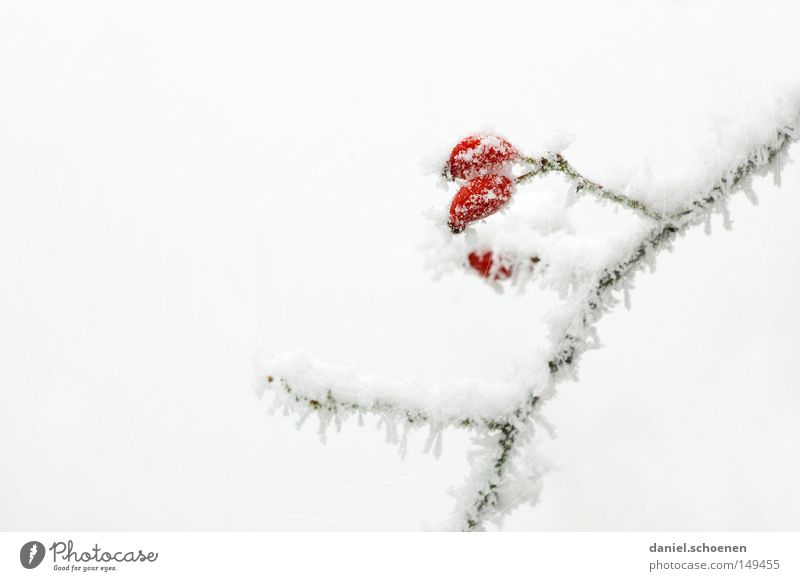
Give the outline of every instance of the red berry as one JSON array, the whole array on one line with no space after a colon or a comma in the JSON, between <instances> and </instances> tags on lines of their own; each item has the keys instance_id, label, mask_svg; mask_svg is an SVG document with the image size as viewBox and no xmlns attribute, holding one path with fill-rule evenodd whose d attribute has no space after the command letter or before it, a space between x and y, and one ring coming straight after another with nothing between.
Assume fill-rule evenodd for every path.
<instances>
[{"instance_id":1,"label":"red berry","mask_svg":"<svg viewBox=\"0 0 800 581\"><path fill-rule=\"evenodd\" d=\"M482 175L472 179L460 188L451 202L448 225L453 233L462 232L468 224L482 219L495 213L508 203L514 190L514 184L508 177L501 175Z\"/></svg>"},{"instance_id":2,"label":"red berry","mask_svg":"<svg viewBox=\"0 0 800 581\"><path fill-rule=\"evenodd\" d=\"M446 172L451 178L470 179L480 175L495 173L503 173L507 171L510 164L520 156L517 150L504 138L490 134L481 134L467 137L461 141L453 148L447 165Z\"/></svg>"},{"instance_id":3,"label":"red berry","mask_svg":"<svg viewBox=\"0 0 800 581\"><path fill-rule=\"evenodd\" d=\"M475 252L471 252L468 256L469 265L475 270L484 278L490 278L494 264L493 254L490 252L479 254ZM505 280L511 277L512 273L512 268L510 264L503 264L504 260L501 258L501 263L494 273L493 280L497 281L501 280Z\"/></svg>"}]
</instances>

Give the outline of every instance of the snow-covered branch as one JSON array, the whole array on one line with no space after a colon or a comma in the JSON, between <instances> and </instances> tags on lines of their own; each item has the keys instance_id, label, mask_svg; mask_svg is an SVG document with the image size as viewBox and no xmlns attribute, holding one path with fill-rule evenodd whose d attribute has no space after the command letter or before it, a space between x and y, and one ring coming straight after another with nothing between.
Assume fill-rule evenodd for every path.
<instances>
[{"instance_id":1,"label":"snow-covered branch","mask_svg":"<svg viewBox=\"0 0 800 581\"><path fill-rule=\"evenodd\" d=\"M669 221L659 223L641 239L628 256L600 273L594 285L589 288L582 303L577 304L569 323L556 343L548 363L550 377L548 382L533 387L524 405L516 409L503 429L503 436L497 440L495 453L473 474L473 479L485 483L471 498L458 498L465 510L459 525L465 530L480 530L486 521L501 516L523 499L503 492L502 482L508 463L512 461L515 441L526 421L548 399L553 396L556 384L575 369L582 354L590 347L594 326L601 317L619 302L614 293L647 264L652 264L657 252L668 247L676 237L695 224L704 222L714 210L724 211L729 196L743 187L749 187L749 180L756 175L762 175L773 169L777 180L779 175L781 155L798 134L800 108L796 108L785 122L775 127L769 138L740 157L734 165L728 168L709 189L696 195L687 208L674 214ZM536 489L537 481L531 481L531 489Z\"/></svg>"},{"instance_id":2,"label":"snow-covered branch","mask_svg":"<svg viewBox=\"0 0 800 581\"><path fill-rule=\"evenodd\" d=\"M433 379L420 377L397 380L347 367L326 364L303 352L290 352L259 361L260 393L270 389L275 395L276 405L302 413L315 411L323 419L338 425L352 415L375 414L398 422L418 425L422 423L444 426L498 428L503 422L510 401L516 394L510 392L508 384L464 379ZM475 405L474 397L484 394L479 406Z\"/></svg>"},{"instance_id":3,"label":"snow-covered branch","mask_svg":"<svg viewBox=\"0 0 800 581\"><path fill-rule=\"evenodd\" d=\"M725 147L696 158L695 167L683 168L684 176L673 184L653 185L637 177L600 184L581 175L560 152L526 157L500 136L474 135L456 145L443 174L460 184L447 217L438 218L438 238L430 245L429 261L439 273L449 268L472 269L490 284L499 286L502 281L521 288L530 280L560 293L565 304L549 314L551 348L522 358L503 382L491 383L477 380L413 378L398 380L345 367L324 364L304 353L288 353L259 361L259 389L275 394L275 406L299 414L301 421L311 414L319 415L322 432L331 422L338 426L351 415L377 414L386 427L388 440L398 442L404 452L405 437L397 437L398 424L408 429L425 425L431 429L428 448L436 449L443 429L452 426L473 430L475 453L470 457L471 475L456 493L457 507L449 527L465 530L482 530L488 521L498 521L520 502L535 500L545 467L538 459L527 456L536 425L548 426L541 415L542 404L552 397L559 382L573 376L583 353L599 346L595 324L626 297L634 276L647 266L654 267L656 255L692 226L703 223L717 210L727 218L726 206L730 195L739 190L751 193L751 178L774 170L777 177L789 143L798 138L800 95L794 93L777 101L751 124L735 127L718 137ZM568 230L562 207L540 208L522 219L526 201L516 190L535 177L558 172L572 184L573 194L588 193L632 212L634 217L623 231L611 233L602 241L583 239Z\"/></svg>"},{"instance_id":4,"label":"snow-covered branch","mask_svg":"<svg viewBox=\"0 0 800 581\"><path fill-rule=\"evenodd\" d=\"M580 174L559 152L551 155L537 158L528 157L524 160L530 165L530 169L515 179L519 184L534 177L554 172L561 173L572 182L576 193L586 190L601 198L626 207L639 213L648 218L659 221L665 219L660 213L641 202L617 192L612 191Z\"/></svg>"}]
</instances>

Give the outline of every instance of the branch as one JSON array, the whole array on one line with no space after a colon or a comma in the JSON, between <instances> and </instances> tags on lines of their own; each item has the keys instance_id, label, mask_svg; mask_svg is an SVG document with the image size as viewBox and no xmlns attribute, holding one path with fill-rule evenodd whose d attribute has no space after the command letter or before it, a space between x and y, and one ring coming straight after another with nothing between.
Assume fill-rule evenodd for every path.
<instances>
[{"instance_id":1,"label":"branch","mask_svg":"<svg viewBox=\"0 0 800 581\"><path fill-rule=\"evenodd\" d=\"M612 191L580 174L561 154L556 154L551 157L532 158L528 157L523 159L534 168L518 177L516 181L520 183L532 178L552 172L562 173L574 183L576 192L586 190L602 198L622 205L656 221L661 221L665 218L658 212L650 208L645 204L629 197Z\"/></svg>"},{"instance_id":2,"label":"branch","mask_svg":"<svg viewBox=\"0 0 800 581\"><path fill-rule=\"evenodd\" d=\"M390 418L411 425L429 424L441 428L448 426L478 428L493 430L500 427L494 416L499 416L513 401L506 386L473 380L436 380L417 378L394 380L374 374L367 374L347 367L325 364L302 352L282 354L259 363L259 392L269 390L276 395L276 405L306 414L316 412L329 423L334 420L339 424L352 415L374 414L386 419ZM483 397L487 412L482 415L473 415L474 407L469 405L469 393L496 394L494 399Z\"/></svg>"},{"instance_id":3,"label":"branch","mask_svg":"<svg viewBox=\"0 0 800 581\"><path fill-rule=\"evenodd\" d=\"M792 121L760 133L769 133L759 146L742 155L715 181L696 187L702 192L690 199L682 210L660 213L638 199L618 193L583 176L559 154L538 158L524 158L532 169L517 178L518 183L551 172L563 173L579 191L586 190L601 198L622 205L653 221L639 224L624 256L615 250L599 259L577 266L567 261L553 276L567 279L563 291L578 294L561 326L551 329L555 340L551 350L504 384L491 384L474 380L436 380L417 378L394 380L342 367L327 366L304 354L285 354L264 362L259 372L262 391L268 389L276 394L276 405L301 414L301 420L315 412L320 418L322 436L327 425L334 420L338 425L350 415L375 414L386 420L388 438L393 441L395 421L400 421L405 427L427 425L431 427L428 448L446 426L469 428L475 432L474 444L478 447L478 462L471 456L472 475L460 494L454 529L482 530L487 520L499 518L530 493L531 486L538 486L543 470L526 471L521 451L534 434L534 424L544 424L540 412L541 404L553 397L557 384L574 373L583 353L596 346L595 324L619 302L615 292L625 289L634 276L690 227L708 218L714 209L724 209L730 195L747 184L751 176L765 171L797 136L797 105L792 107Z\"/></svg>"},{"instance_id":4,"label":"branch","mask_svg":"<svg viewBox=\"0 0 800 581\"><path fill-rule=\"evenodd\" d=\"M707 192L696 197L690 207L672 216L669 222L661 222L646 235L626 258L602 272L586 294L573 322L557 342L548 362L550 380L547 385L533 386L524 403L510 414L502 436L497 443L496 460L478 468L483 473L473 476L487 483L466 506L461 528L467 531L480 530L484 522L520 499L505 498L501 489L503 476L513 455L514 444L522 427L554 393L555 386L575 369L582 354L587 350L586 336L591 334L596 323L617 302L612 293L643 267L646 260L652 258L685 230L701 221L720 204L725 202L753 174L767 172L769 167L797 136L796 124L777 128L771 140L751 150L744 161L725 172ZM602 186L594 183L595 191L607 192Z\"/></svg>"},{"instance_id":5,"label":"branch","mask_svg":"<svg viewBox=\"0 0 800 581\"><path fill-rule=\"evenodd\" d=\"M471 510L467 511L465 531L474 531L482 529L486 514L490 509L499 505L501 499L498 491L504 480L509 463L515 450L515 445L520 429L513 424L507 423L500 428L500 433L496 445L497 453L492 463L489 475L484 486L478 490L476 499Z\"/></svg>"},{"instance_id":6,"label":"branch","mask_svg":"<svg viewBox=\"0 0 800 581\"><path fill-rule=\"evenodd\" d=\"M296 403L306 406L312 411L317 412L321 411L336 415L354 413L365 413L390 414L400 416L410 424L417 422L428 422L429 418L424 412L405 409L383 402L377 401L368 406L353 402L341 397L335 398L330 389L323 398L315 398L295 390L285 379L267 375L265 379L268 384L278 383L288 397Z\"/></svg>"}]
</instances>

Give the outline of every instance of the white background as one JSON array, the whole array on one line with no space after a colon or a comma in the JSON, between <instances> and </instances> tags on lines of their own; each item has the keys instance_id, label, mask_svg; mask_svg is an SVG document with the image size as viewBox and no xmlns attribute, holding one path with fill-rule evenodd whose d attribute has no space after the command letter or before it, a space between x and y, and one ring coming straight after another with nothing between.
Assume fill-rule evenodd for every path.
<instances>
[{"instance_id":1,"label":"white background","mask_svg":"<svg viewBox=\"0 0 800 581\"><path fill-rule=\"evenodd\" d=\"M457 275L435 283L424 269L418 245L431 225L421 212L449 201L432 176L420 172L423 162L475 129L494 127L523 148L536 149L559 128L577 136L568 157L589 176L650 163L655 174L680 170L703 144L714 117L769 95L785 81L797 81L798 15L790 2L589 2L213 3L5 2L0 9L0 524L2 530L415 529L440 523L453 507L446 491L464 476L466 434L446 433L443 459L421 456L422 434L403 463L375 428L352 425L319 444L313 420L298 432L291 417L271 416L253 393L255 355L300 348L327 360L390 373L496 377L517 357L546 340L541 318L550 305L534 291L499 296L473 276ZM695 230L636 283L632 311L617 310L599 325L606 348L586 354L579 382L566 384L545 413L559 429L557 440L542 439L541 451L557 468L546 479L541 505L516 512L505 524L507 529L674 530L798 529L798 352L800 164L784 171L780 190L767 178L755 182L761 204L754 208L742 195L732 206L734 229L726 232L717 217L710 238Z\"/></svg>"}]
</instances>

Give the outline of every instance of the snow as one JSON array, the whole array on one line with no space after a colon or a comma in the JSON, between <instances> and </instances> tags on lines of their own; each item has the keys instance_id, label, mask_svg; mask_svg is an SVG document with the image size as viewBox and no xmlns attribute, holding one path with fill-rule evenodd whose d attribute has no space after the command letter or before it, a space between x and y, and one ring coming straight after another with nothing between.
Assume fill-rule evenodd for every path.
<instances>
[{"instance_id":1,"label":"snow","mask_svg":"<svg viewBox=\"0 0 800 581\"><path fill-rule=\"evenodd\" d=\"M632 244L648 233L651 224L628 211L606 208L607 231L588 236L572 223L570 215L588 211L580 205L567 206L565 184L551 179L522 185L512 208L467 229L463 235L453 236L442 223L443 217L433 209L429 211L434 225L421 249L434 279L453 273L475 274L465 267L468 253L491 251L496 255L510 257L515 266L514 275L507 285L487 280L480 280L501 293L506 286L534 294L540 288L553 290L565 299L566 303L546 316L554 337L563 332L564 321L571 321L582 306L582 296L608 266L622 260L630 253ZM512 369L495 381L484 381L463 377L432 377L416 376L395 378L353 366L332 365L302 351L261 355L256 362L259 391L275 392L280 403L292 406L293 397L298 395L323 403L330 395L338 401L354 404L364 411L394 408L413 414L422 414L436 425L457 424L466 419L502 419L522 404L529 391L549 387L548 352L521 345ZM597 208L593 208L594 225L603 219ZM529 261L534 256L540 260L535 265ZM292 393L285 393L285 386L290 387Z\"/></svg>"},{"instance_id":2,"label":"snow","mask_svg":"<svg viewBox=\"0 0 800 581\"><path fill-rule=\"evenodd\" d=\"M468 228L462 236L452 236L441 224L441 218L433 211L427 213L435 223L421 249L425 256L427 266L435 278L447 273L461 271L469 253L490 251L499 256L505 256L524 267L534 256L541 261L532 268L518 268L509 286L522 290L533 280L541 287L554 290L563 296L571 289L581 288L594 280L604 267L622 259L630 249L630 241L640 238L650 227L647 222L628 212L620 212L613 208L597 209L584 207L593 204L569 205L567 199L568 187L558 179L542 178L542 181L530 181L519 185L511 203L501 212ZM579 217L588 211L593 211L592 225L587 228ZM597 223L604 223L605 229L596 232Z\"/></svg>"},{"instance_id":3,"label":"snow","mask_svg":"<svg viewBox=\"0 0 800 581\"><path fill-rule=\"evenodd\" d=\"M734 102L716 112L715 118L707 120L706 135L690 154L687 162L655 172L652 167L616 172L606 171L601 180L610 188L625 194L667 214L673 214L691 207L692 203L703 197L728 168L740 166L752 151L775 142L779 137L779 132L788 127L797 130L800 107L800 85L793 84L778 88L761 98Z\"/></svg>"},{"instance_id":4,"label":"snow","mask_svg":"<svg viewBox=\"0 0 800 581\"><path fill-rule=\"evenodd\" d=\"M442 224L444 216L431 209L428 213L433 222L432 237L423 248L435 277L452 270L466 270L468 254L490 252L509 261L516 267L509 285L523 287L534 279L540 287L555 290L565 301L546 315L551 339L557 344L565 334L581 340L593 330L574 323L585 318L586 296L601 277L629 258L654 230L653 222L624 207L613 212L615 221L606 232L587 236L574 227L570 216L579 210L567 190L549 180L544 188L523 183L512 202L503 211L469 227L463 235L452 235ZM415 415L420 414L436 425L486 418L502 421L523 404L526 394L551 387L547 372L550 353L520 356L516 365L528 374L513 370L503 382L487 382L471 379L410 377L399 380L353 368L325 364L303 351L263 358L257 363L261 388L289 387L289 393L317 402L330 398L355 405L364 410L396 408ZM800 91L796 90L772 99L769 107L760 107L742 116L750 125L717 126L717 143L696 156L696 166L682 169L681 181L668 187L648 173L617 190L634 199L657 207L668 216L682 209L693 209L692 204L716 196L717 184L733 183L733 176L750 162L760 167L768 161L770 150L781 146L785 135L795 136L800 118ZM571 138L557 135L550 146L562 152ZM498 147L504 142L485 136L485 144ZM500 291L504 286L487 276L486 283Z\"/></svg>"},{"instance_id":5,"label":"snow","mask_svg":"<svg viewBox=\"0 0 800 581\"><path fill-rule=\"evenodd\" d=\"M260 387L279 391L274 404L307 417L306 406L320 415L321 435L332 420L339 427L351 413L379 413L387 423L387 441L399 443L402 455L406 455L406 437L398 441L394 421L429 424L436 457L441 454L441 428L447 424L475 429L473 444L480 461L471 460L469 476L456 496L456 508L447 526L460 530L484 530L488 521L499 525L510 510L525 501L538 500L544 468L535 457L520 460L521 450L529 449L536 422L541 422L541 403L554 397L556 385L565 378L574 376L583 353L601 346L595 324L620 302L615 293L622 291L627 307L633 275L645 266L654 267L656 252L671 247L672 237L703 221L708 225L712 211L721 210L726 228L731 228L727 207L734 192L748 189L753 176L772 171L778 179L781 163L778 159L800 134L800 94L793 90L788 99L782 96L768 114L758 111L756 128L738 128L720 148L697 156L700 161L716 157L717 165L698 163L680 184L692 194L668 196L676 201L662 203L654 213L651 195L610 192L605 185L582 187L587 183L571 170L564 171L566 177L577 182L563 197L562 205L547 209L536 202L545 196L528 195L529 203L503 207L505 220L490 214L482 221L491 227L469 227L463 236L448 236L435 212L429 212L441 241L433 250L432 264L461 262L471 253L488 251L517 265L512 284L538 277L542 287L554 288L565 301L545 315L550 328L551 349L520 360L505 384L447 379L432 380L418 377L397 381L351 368L327 366L301 352L268 359L259 366ZM621 213L628 232L618 230L585 244L571 229L568 214L576 207L574 195L580 189L625 208L632 216ZM536 232L536 220L548 225L542 234ZM489 284L501 289L499 283L488 276ZM653 188L653 181L639 186ZM644 209L630 200L646 204Z\"/></svg>"},{"instance_id":6,"label":"snow","mask_svg":"<svg viewBox=\"0 0 800 581\"><path fill-rule=\"evenodd\" d=\"M487 382L465 378L443 378L413 377L394 379L357 368L324 363L307 353L299 351L261 358L257 362L260 389L276 389L280 392L279 380L283 380L296 392L315 401L324 402L331 393L338 401L352 403L365 410L389 406L415 414L422 413L434 424L458 423L466 419L500 417L523 402L526 392L538 377L542 380L546 377L547 369L545 354L539 354L535 368L519 368L509 373L512 379L501 382Z\"/></svg>"}]
</instances>

